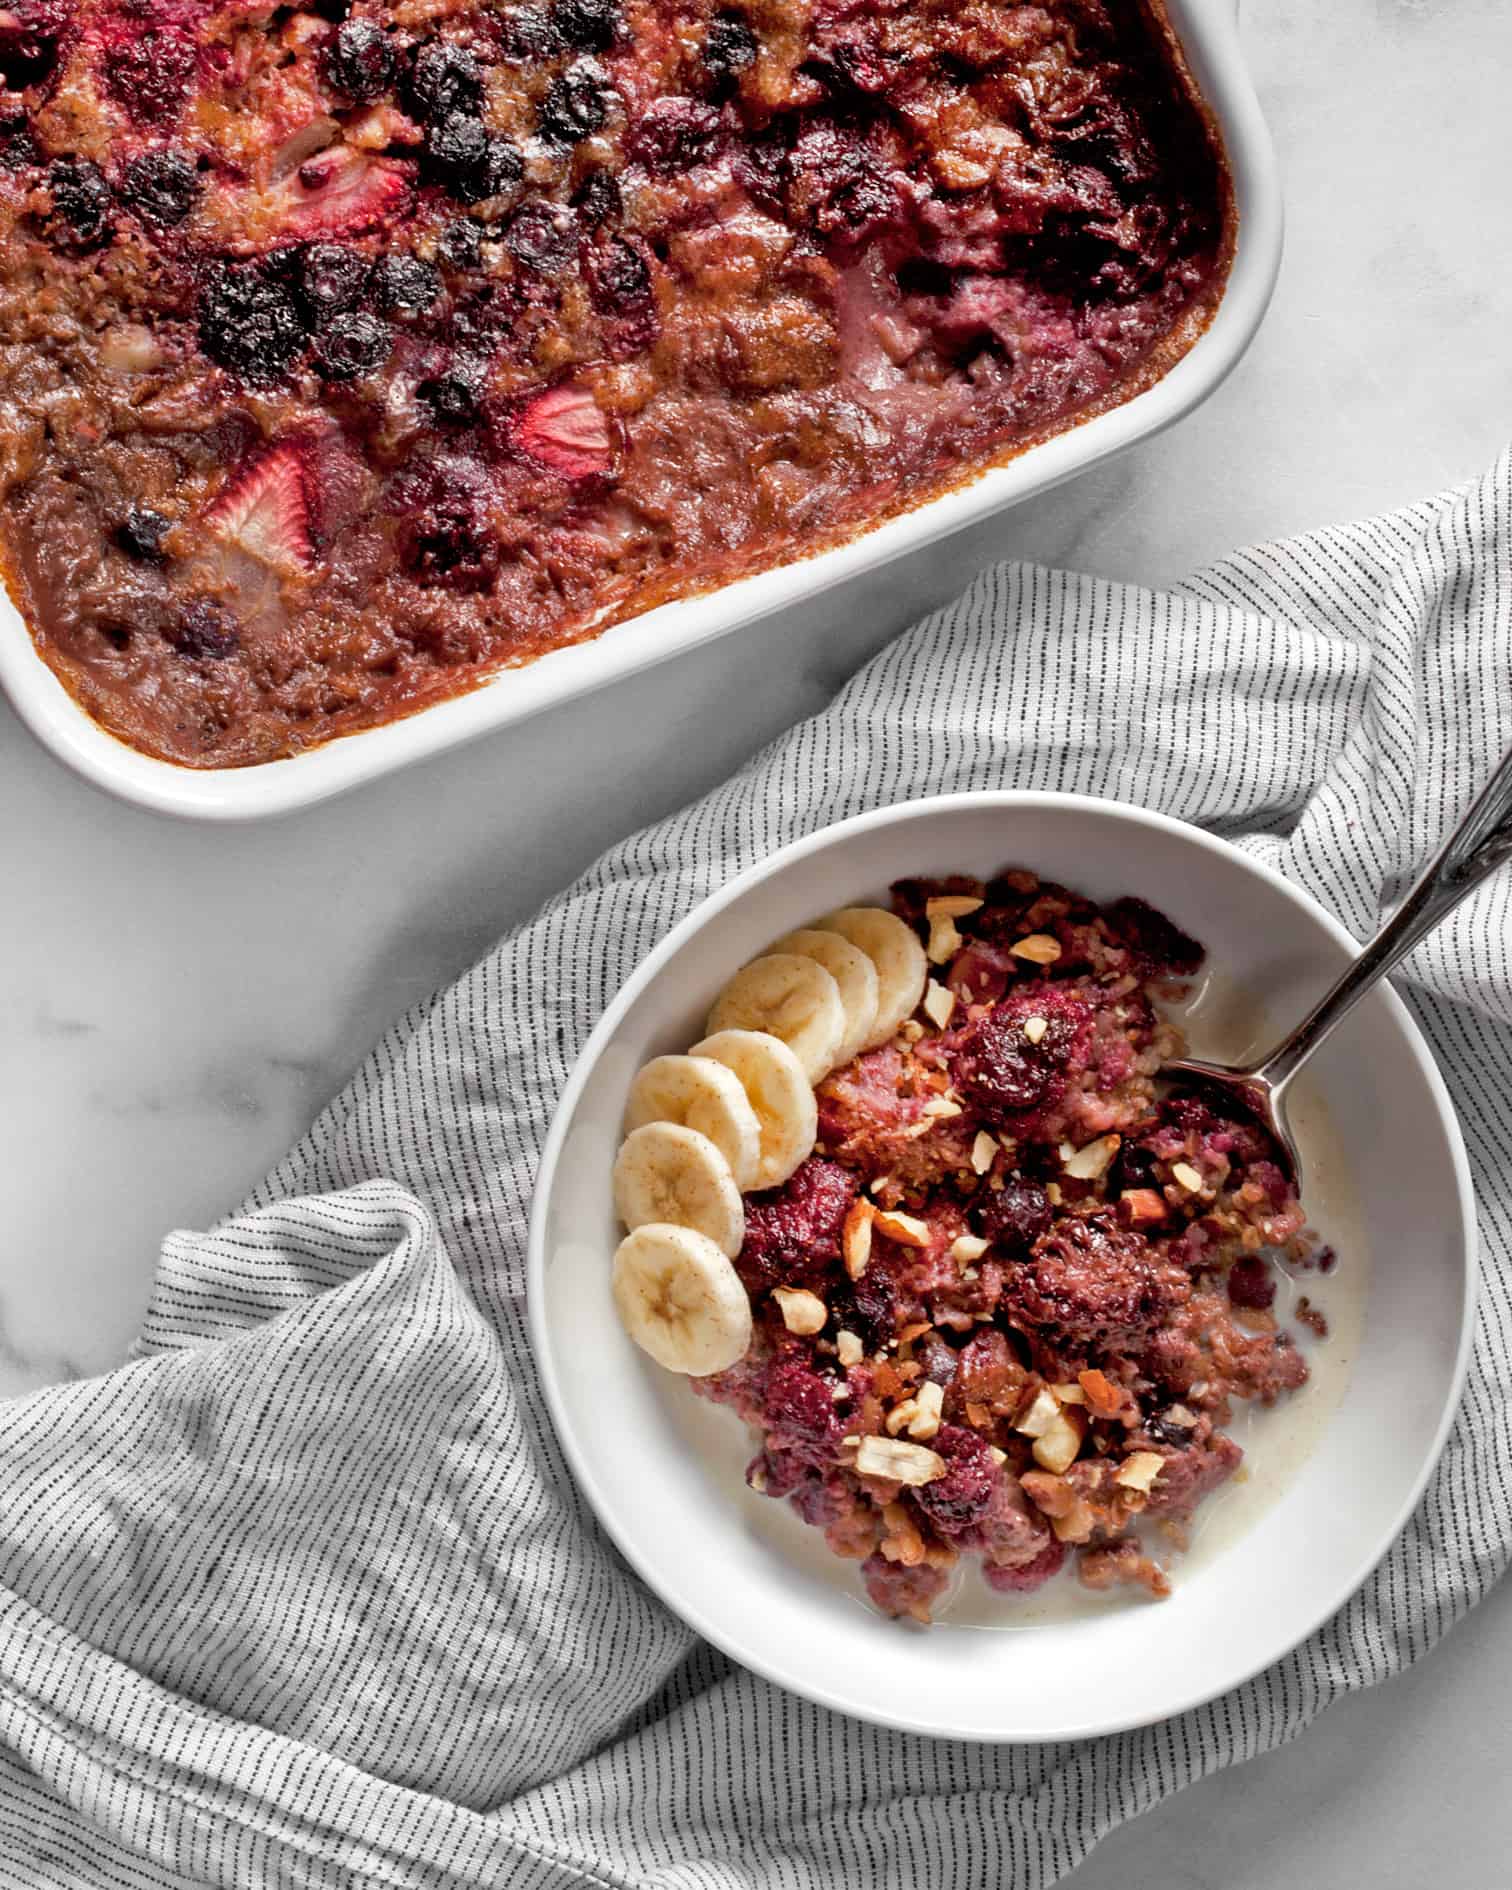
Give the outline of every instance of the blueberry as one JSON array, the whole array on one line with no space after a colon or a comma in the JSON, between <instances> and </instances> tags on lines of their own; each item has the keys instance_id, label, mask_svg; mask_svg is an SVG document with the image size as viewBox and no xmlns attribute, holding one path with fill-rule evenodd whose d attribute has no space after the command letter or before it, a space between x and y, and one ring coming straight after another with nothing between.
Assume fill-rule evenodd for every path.
<instances>
[{"instance_id":1,"label":"blueberry","mask_svg":"<svg viewBox=\"0 0 1512 1890\"><path fill-rule=\"evenodd\" d=\"M722 13L715 16L709 24L701 52L704 67L716 84L724 88L743 70L754 62L758 49L757 40L749 25L739 14Z\"/></svg>"},{"instance_id":2,"label":"blueberry","mask_svg":"<svg viewBox=\"0 0 1512 1890\"><path fill-rule=\"evenodd\" d=\"M166 559L161 542L171 526L171 520L149 507L133 504L116 530L116 541L128 555L142 562L161 563Z\"/></svg>"},{"instance_id":3,"label":"blueberry","mask_svg":"<svg viewBox=\"0 0 1512 1890\"><path fill-rule=\"evenodd\" d=\"M482 259L481 241L483 232L483 226L469 217L454 220L443 227L437 241L437 257L442 266L457 271L475 270L481 267Z\"/></svg>"},{"instance_id":4,"label":"blueberry","mask_svg":"<svg viewBox=\"0 0 1512 1890\"><path fill-rule=\"evenodd\" d=\"M354 104L367 103L389 88L395 78L396 60L393 45L388 35L374 22L364 19L347 19L339 27L324 50L321 62L322 76L332 89Z\"/></svg>"},{"instance_id":5,"label":"blueberry","mask_svg":"<svg viewBox=\"0 0 1512 1890\"><path fill-rule=\"evenodd\" d=\"M163 633L166 639L179 654L192 659L220 660L232 655L239 646L240 638L236 625L222 608L207 599L195 599L189 603L182 615L165 626Z\"/></svg>"},{"instance_id":6,"label":"blueberry","mask_svg":"<svg viewBox=\"0 0 1512 1890\"><path fill-rule=\"evenodd\" d=\"M586 268L591 301L599 313L615 316L638 313L650 304L652 294L649 267L641 254L629 241L613 235L593 251Z\"/></svg>"},{"instance_id":7,"label":"blueberry","mask_svg":"<svg viewBox=\"0 0 1512 1890\"><path fill-rule=\"evenodd\" d=\"M549 85L540 107L539 128L543 137L555 143L568 146L581 142L601 128L607 115L604 77L592 64L584 63L556 76Z\"/></svg>"},{"instance_id":8,"label":"blueberry","mask_svg":"<svg viewBox=\"0 0 1512 1890\"><path fill-rule=\"evenodd\" d=\"M583 224L591 232L602 228L606 223L619 220L623 210L621 193L615 177L607 171L596 170L589 173L571 201Z\"/></svg>"},{"instance_id":9,"label":"blueberry","mask_svg":"<svg viewBox=\"0 0 1512 1890\"><path fill-rule=\"evenodd\" d=\"M363 297L369 286L373 269L370 260L363 252L349 246L335 243L317 243L304 250L299 262L298 292L313 321L317 325L332 315L355 306Z\"/></svg>"},{"instance_id":10,"label":"blueberry","mask_svg":"<svg viewBox=\"0 0 1512 1890\"><path fill-rule=\"evenodd\" d=\"M381 257L374 269L373 285L379 307L387 312L397 314L420 314L433 306L441 292L441 278L435 266L412 254L399 252Z\"/></svg>"},{"instance_id":11,"label":"blueberry","mask_svg":"<svg viewBox=\"0 0 1512 1890\"><path fill-rule=\"evenodd\" d=\"M213 265L199 296L198 324L201 346L210 358L252 384L277 380L292 366L307 345L307 330L299 305L290 289L254 266Z\"/></svg>"},{"instance_id":12,"label":"blueberry","mask_svg":"<svg viewBox=\"0 0 1512 1890\"><path fill-rule=\"evenodd\" d=\"M469 49L444 40L433 39L424 43L416 53L408 85L409 99L417 116L426 121L443 119L458 111L476 115L481 107L483 92L483 75L478 60Z\"/></svg>"},{"instance_id":13,"label":"blueberry","mask_svg":"<svg viewBox=\"0 0 1512 1890\"><path fill-rule=\"evenodd\" d=\"M162 228L174 227L187 219L197 203L201 190L199 174L194 164L180 153L170 150L149 150L132 159L124 169L118 195L125 206L149 224Z\"/></svg>"},{"instance_id":14,"label":"blueberry","mask_svg":"<svg viewBox=\"0 0 1512 1890\"><path fill-rule=\"evenodd\" d=\"M449 368L419 384L417 394L439 422L451 425L464 425L477 418L484 384L484 370L478 362L458 358Z\"/></svg>"},{"instance_id":15,"label":"blueberry","mask_svg":"<svg viewBox=\"0 0 1512 1890\"><path fill-rule=\"evenodd\" d=\"M390 328L380 317L358 311L336 314L317 337L313 357L322 375L331 380L348 380L376 372L387 358L390 347Z\"/></svg>"},{"instance_id":16,"label":"blueberry","mask_svg":"<svg viewBox=\"0 0 1512 1890\"><path fill-rule=\"evenodd\" d=\"M432 170L445 187L465 203L474 203L501 194L518 182L523 174L523 158L507 138L489 132L480 120L461 110L431 124L426 135L426 155Z\"/></svg>"},{"instance_id":17,"label":"blueberry","mask_svg":"<svg viewBox=\"0 0 1512 1890\"><path fill-rule=\"evenodd\" d=\"M549 58L558 48L557 32L551 20L543 10L533 5L524 5L497 19L497 28L501 50L505 58L516 63L538 64Z\"/></svg>"},{"instance_id":18,"label":"blueberry","mask_svg":"<svg viewBox=\"0 0 1512 1890\"><path fill-rule=\"evenodd\" d=\"M614 43L618 26L618 8L615 0L556 0L551 17L557 34L565 44L581 50L600 51L608 49Z\"/></svg>"},{"instance_id":19,"label":"blueberry","mask_svg":"<svg viewBox=\"0 0 1512 1890\"><path fill-rule=\"evenodd\" d=\"M59 248L84 252L108 242L113 232L111 191L99 167L87 160L67 157L56 160L48 168L47 183L53 202L53 212L47 223L48 236Z\"/></svg>"},{"instance_id":20,"label":"blueberry","mask_svg":"<svg viewBox=\"0 0 1512 1890\"><path fill-rule=\"evenodd\" d=\"M506 226L504 237L505 246L517 262L541 275L558 276L569 266L577 253L576 219L568 208L534 198L520 207Z\"/></svg>"}]
</instances>

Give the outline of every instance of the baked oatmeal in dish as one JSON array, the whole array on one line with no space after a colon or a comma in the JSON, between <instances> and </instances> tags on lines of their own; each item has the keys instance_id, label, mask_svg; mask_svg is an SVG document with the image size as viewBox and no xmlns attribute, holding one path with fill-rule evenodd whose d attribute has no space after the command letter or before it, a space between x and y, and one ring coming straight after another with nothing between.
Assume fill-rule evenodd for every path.
<instances>
[{"instance_id":1,"label":"baked oatmeal in dish","mask_svg":"<svg viewBox=\"0 0 1512 1890\"><path fill-rule=\"evenodd\" d=\"M1169 368L1209 319L1229 265L1233 212L1221 153L1154 0L516 0L316 0L308 9L235 0L13 0L0 21L0 553L41 654L89 714L143 752L199 768L255 764L400 716L621 618L845 538L1130 395Z\"/></svg>"},{"instance_id":2,"label":"baked oatmeal in dish","mask_svg":"<svg viewBox=\"0 0 1512 1890\"><path fill-rule=\"evenodd\" d=\"M778 942L729 982L690 1056L657 1058L636 1079L616 1179L616 1206L630 1232L615 1260L615 1296L631 1336L752 1427L760 1446L746 1476L752 1489L788 1502L841 1556L857 1560L868 1597L887 1614L925 1621L966 1561L1006 1595L1035 1590L1071 1562L1082 1585L1169 1592L1167 1566L1199 1504L1238 1470L1244 1453L1227 1431L1237 1400L1270 1405L1308 1380L1305 1354L1274 1313L1281 1273L1333 1266L1308 1231L1295 1191L1263 1130L1154 1080L1183 1037L1162 1006L1179 1002L1204 960L1201 946L1137 897L1103 906L1021 870L984 883L964 878L899 882L892 909L848 908ZM742 1080L755 1105L765 1171L741 1182L740 1118L689 1067L713 1059ZM800 1072L815 1108L789 1120L792 1097L750 1059ZM1304 1296L1295 1317L1322 1338L1324 1320Z\"/></svg>"}]
</instances>

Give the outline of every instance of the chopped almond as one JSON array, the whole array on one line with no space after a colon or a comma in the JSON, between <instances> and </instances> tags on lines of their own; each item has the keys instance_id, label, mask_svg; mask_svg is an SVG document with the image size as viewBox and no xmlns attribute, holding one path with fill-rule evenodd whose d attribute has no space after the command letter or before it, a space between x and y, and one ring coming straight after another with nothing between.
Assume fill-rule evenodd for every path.
<instances>
[{"instance_id":1,"label":"chopped almond","mask_svg":"<svg viewBox=\"0 0 1512 1890\"><path fill-rule=\"evenodd\" d=\"M1121 1137L1116 1134L1109 1134L1097 1138L1072 1153L1062 1164L1066 1176L1079 1180L1099 1180L1108 1170L1121 1145Z\"/></svg>"},{"instance_id":2,"label":"chopped almond","mask_svg":"<svg viewBox=\"0 0 1512 1890\"><path fill-rule=\"evenodd\" d=\"M998 1145L994 1138L985 1131L979 1131L974 1140L971 1155L971 1166L978 1175L986 1174L992 1167L998 1153Z\"/></svg>"},{"instance_id":3,"label":"chopped almond","mask_svg":"<svg viewBox=\"0 0 1512 1890\"><path fill-rule=\"evenodd\" d=\"M1048 1433L1061 1418L1061 1407L1049 1387L1041 1386L1030 1401L1026 1409L1014 1424L1015 1430L1034 1439L1038 1439Z\"/></svg>"},{"instance_id":4,"label":"chopped almond","mask_svg":"<svg viewBox=\"0 0 1512 1890\"><path fill-rule=\"evenodd\" d=\"M1056 962L1062 954L1058 941L1050 935L1040 933L1027 936L1010 946L1011 954L1036 964L1050 964Z\"/></svg>"},{"instance_id":5,"label":"chopped almond","mask_svg":"<svg viewBox=\"0 0 1512 1890\"><path fill-rule=\"evenodd\" d=\"M1114 1482L1123 1487L1147 1494L1163 1469L1165 1459L1154 1451L1137 1451L1130 1454L1115 1473Z\"/></svg>"},{"instance_id":6,"label":"chopped almond","mask_svg":"<svg viewBox=\"0 0 1512 1890\"><path fill-rule=\"evenodd\" d=\"M1033 1440L1032 1450L1036 1461L1057 1475L1068 1469L1077 1456L1086 1435L1087 1421L1082 1411L1074 1407L1057 1407L1056 1421Z\"/></svg>"},{"instance_id":7,"label":"chopped almond","mask_svg":"<svg viewBox=\"0 0 1512 1890\"><path fill-rule=\"evenodd\" d=\"M812 1336L822 1330L828 1318L828 1311L824 1301L810 1290L778 1287L773 1289L772 1297L778 1304L784 1324L789 1331L801 1336Z\"/></svg>"},{"instance_id":8,"label":"chopped almond","mask_svg":"<svg viewBox=\"0 0 1512 1890\"><path fill-rule=\"evenodd\" d=\"M941 965L949 962L962 947L963 941L950 914L930 914L930 931L926 950L928 959L932 964Z\"/></svg>"},{"instance_id":9,"label":"chopped almond","mask_svg":"<svg viewBox=\"0 0 1512 1890\"><path fill-rule=\"evenodd\" d=\"M930 979L927 984L923 1004L924 1011L938 1029L943 1030L947 1027L956 1007L957 1000L954 992L934 979Z\"/></svg>"},{"instance_id":10,"label":"chopped almond","mask_svg":"<svg viewBox=\"0 0 1512 1890\"><path fill-rule=\"evenodd\" d=\"M872 1216L876 1230L898 1244L914 1249L926 1249L930 1243L930 1233L926 1222L898 1211L873 1209Z\"/></svg>"},{"instance_id":11,"label":"chopped almond","mask_svg":"<svg viewBox=\"0 0 1512 1890\"><path fill-rule=\"evenodd\" d=\"M861 1363L864 1353L864 1348L860 1337L855 1333L847 1329L841 1329L836 1336L836 1352L840 1364L848 1369Z\"/></svg>"},{"instance_id":12,"label":"chopped almond","mask_svg":"<svg viewBox=\"0 0 1512 1890\"><path fill-rule=\"evenodd\" d=\"M922 1114L927 1118L938 1120L947 1120L960 1116L963 1112L961 1104L947 1097L942 1096L933 1098L924 1105Z\"/></svg>"},{"instance_id":13,"label":"chopped almond","mask_svg":"<svg viewBox=\"0 0 1512 1890\"><path fill-rule=\"evenodd\" d=\"M900 1345L911 1344L914 1340L923 1336L932 1329L929 1321L925 1320L912 1323L900 1329L897 1334L897 1340Z\"/></svg>"},{"instance_id":14,"label":"chopped almond","mask_svg":"<svg viewBox=\"0 0 1512 1890\"><path fill-rule=\"evenodd\" d=\"M1172 1165L1171 1172L1172 1178L1184 1191L1195 1194L1203 1192L1204 1184L1201 1174L1190 1164L1183 1161L1178 1161Z\"/></svg>"},{"instance_id":15,"label":"chopped almond","mask_svg":"<svg viewBox=\"0 0 1512 1890\"><path fill-rule=\"evenodd\" d=\"M925 909L926 918L932 921L938 916L956 918L969 915L981 909L984 904L984 898L970 895L941 895L927 899Z\"/></svg>"},{"instance_id":16,"label":"chopped almond","mask_svg":"<svg viewBox=\"0 0 1512 1890\"><path fill-rule=\"evenodd\" d=\"M1145 1188L1125 1190L1119 1197L1120 1205L1126 1212L1131 1224L1137 1226L1157 1223L1166 1218L1167 1208L1164 1199L1156 1190Z\"/></svg>"},{"instance_id":17,"label":"chopped almond","mask_svg":"<svg viewBox=\"0 0 1512 1890\"><path fill-rule=\"evenodd\" d=\"M1049 1027L1048 1019L1038 1015L1025 1018L1022 1031L1029 1042L1037 1045L1043 1040Z\"/></svg>"},{"instance_id":18,"label":"chopped almond","mask_svg":"<svg viewBox=\"0 0 1512 1890\"><path fill-rule=\"evenodd\" d=\"M1078 1381L1088 1406L1096 1417L1116 1418L1124 1408L1127 1395L1100 1370L1091 1369L1078 1373Z\"/></svg>"},{"instance_id":19,"label":"chopped almond","mask_svg":"<svg viewBox=\"0 0 1512 1890\"><path fill-rule=\"evenodd\" d=\"M939 1429L943 1413L943 1388L931 1379L920 1385L913 1401L915 1409L907 1427L910 1436L921 1441L927 1441L935 1436Z\"/></svg>"},{"instance_id":20,"label":"chopped almond","mask_svg":"<svg viewBox=\"0 0 1512 1890\"><path fill-rule=\"evenodd\" d=\"M895 1405L888 1413L884 1421L886 1431L891 1436L895 1436L910 1424L919 1412L919 1407L915 1398L909 1398Z\"/></svg>"},{"instance_id":21,"label":"chopped almond","mask_svg":"<svg viewBox=\"0 0 1512 1890\"><path fill-rule=\"evenodd\" d=\"M859 1279L864 1273L869 1262L872 1244L872 1225L876 1212L873 1206L863 1198L858 1198L848 1210L842 1232L842 1249L846 1273L853 1280Z\"/></svg>"},{"instance_id":22,"label":"chopped almond","mask_svg":"<svg viewBox=\"0 0 1512 1890\"><path fill-rule=\"evenodd\" d=\"M1088 1401L1086 1393L1079 1383L1057 1383L1050 1387L1057 1401L1063 1405L1085 1405Z\"/></svg>"},{"instance_id":23,"label":"chopped almond","mask_svg":"<svg viewBox=\"0 0 1512 1890\"><path fill-rule=\"evenodd\" d=\"M1007 1453L996 1446L989 1446L989 1454L994 1463L1000 1467L1007 1463Z\"/></svg>"},{"instance_id":24,"label":"chopped almond","mask_svg":"<svg viewBox=\"0 0 1512 1890\"><path fill-rule=\"evenodd\" d=\"M905 1567L917 1566L925 1558L926 1548L924 1538L903 1502L896 1501L885 1506L883 1510L883 1521L888 1533L879 1547L884 1558Z\"/></svg>"},{"instance_id":25,"label":"chopped almond","mask_svg":"<svg viewBox=\"0 0 1512 1890\"><path fill-rule=\"evenodd\" d=\"M944 1458L926 1446L897 1439L867 1436L862 1441L856 1455L855 1468L859 1475L875 1477L913 1487L923 1486L944 1474L946 1467Z\"/></svg>"},{"instance_id":26,"label":"chopped almond","mask_svg":"<svg viewBox=\"0 0 1512 1890\"><path fill-rule=\"evenodd\" d=\"M980 1236L964 1234L957 1237L951 1248L951 1257L959 1267L965 1268L983 1256L988 1250L989 1242Z\"/></svg>"},{"instance_id":27,"label":"chopped almond","mask_svg":"<svg viewBox=\"0 0 1512 1890\"><path fill-rule=\"evenodd\" d=\"M965 1405L965 1412L968 1423L972 1428L983 1429L990 1424L992 1414L987 1406L974 1401L968 1401Z\"/></svg>"}]
</instances>

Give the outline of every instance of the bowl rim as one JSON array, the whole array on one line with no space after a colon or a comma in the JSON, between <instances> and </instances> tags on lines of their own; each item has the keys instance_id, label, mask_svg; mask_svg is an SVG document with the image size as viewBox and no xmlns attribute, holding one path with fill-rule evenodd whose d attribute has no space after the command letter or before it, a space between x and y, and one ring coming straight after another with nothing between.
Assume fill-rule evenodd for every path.
<instances>
[{"instance_id":1,"label":"bowl rim","mask_svg":"<svg viewBox=\"0 0 1512 1890\"><path fill-rule=\"evenodd\" d=\"M319 803L552 709L766 618L1038 495L1172 425L1216 391L1245 353L1269 305L1280 263L1283 213L1275 155L1241 46L1235 0L1162 0L1168 17L1223 142L1234 196L1235 236L1229 276L1210 321L1185 354L1149 387L915 507L828 549L653 608L518 668L501 668L469 691L295 755L248 767L198 770L155 759L117 739L79 706L41 656L15 602L0 585L0 684L20 719L50 753L96 788L147 810L180 818L233 822L274 817Z\"/></svg>"},{"instance_id":2,"label":"bowl rim","mask_svg":"<svg viewBox=\"0 0 1512 1890\"><path fill-rule=\"evenodd\" d=\"M554 1431L582 1495L624 1559L663 1605L729 1658L780 1688L844 1716L916 1736L994 1745L1043 1744L1042 1733L962 1731L852 1704L821 1684L799 1684L767 1657L742 1646L703 1609L671 1598L621 1528L575 1428L557 1375L546 1315L547 1220L559 1159L580 1100L627 1011L715 915L797 861L880 827L908 824L948 807L1009 812L1024 809L1072 811L1167 834L1246 869L1313 919L1347 952L1358 952L1358 941L1316 898L1270 866L1201 827L1130 802L1084 794L1024 789L990 789L917 797L853 815L794 840L736 874L697 903L639 962L609 1002L583 1045L555 1107L533 1186L526 1259L526 1326ZM1454 1175L1464 1299L1453 1370L1432 1439L1409 1490L1347 1586L1334 1585L1289 1644L1213 1685L1199 1683L1150 1714L1097 1719L1056 1732L1056 1740L1097 1738L1146 1726L1189 1712L1244 1685L1304 1643L1363 1586L1402 1533L1436 1470L1463 1398L1475 1333L1480 1287L1479 1239L1473 1182L1457 1114L1433 1054L1404 1001L1387 980L1378 989L1418 1067L1443 1132Z\"/></svg>"}]
</instances>

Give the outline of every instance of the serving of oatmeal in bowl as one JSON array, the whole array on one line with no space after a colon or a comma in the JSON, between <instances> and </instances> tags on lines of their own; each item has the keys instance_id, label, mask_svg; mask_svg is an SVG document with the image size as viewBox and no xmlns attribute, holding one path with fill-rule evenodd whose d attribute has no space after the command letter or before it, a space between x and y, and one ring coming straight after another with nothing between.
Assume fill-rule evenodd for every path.
<instances>
[{"instance_id":1,"label":"serving of oatmeal in bowl","mask_svg":"<svg viewBox=\"0 0 1512 1890\"><path fill-rule=\"evenodd\" d=\"M1212 1696L1283 1653L1344 1599L1383 1551L1431 1468L1460 1384L1473 1291L1473 1245L1459 1136L1439 1081L1400 1002L1381 991L1320 1063L1300 1110L1304 1163L1298 1192L1260 1129L1159 1076L1180 1052L1238 1054L1339 965L1348 945L1332 920L1242 852L1159 816L1072 796L976 793L877 811L813 836L749 870L682 923L629 979L578 1063L543 1160L532 1230L530 1313L544 1380L574 1472L619 1546L668 1604L746 1665L842 1710L917 1730L990 1739L1058 1737L1142 1722Z\"/></svg>"}]
</instances>

